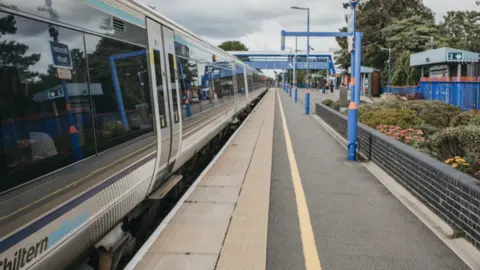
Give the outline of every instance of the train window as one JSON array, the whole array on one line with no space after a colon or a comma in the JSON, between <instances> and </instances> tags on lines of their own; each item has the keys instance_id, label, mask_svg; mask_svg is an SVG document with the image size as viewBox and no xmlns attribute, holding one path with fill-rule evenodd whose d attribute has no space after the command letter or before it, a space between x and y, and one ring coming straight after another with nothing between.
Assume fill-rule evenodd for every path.
<instances>
[{"instance_id":1,"label":"train window","mask_svg":"<svg viewBox=\"0 0 480 270\"><path fill-rule=\"evenodd\" d=\"M217 97L221 98L225 101L227 101L234 98L233 87L233 75L231 69L219 68L217 68L214 77L214 86Z\"/></svg>"},{"instance_id":2,"label":"train window","mask_svg":"<svg viewBox=\"0 0 480 270\"><path fill-rule=\"evenodd\" d=\"M178 73L179 71L179 82L183 95L183 102L182 102L184 109L183 117L186 119L192 116L201 112L201 91L200 87L201 81L198 75L198 66L196 61L183 58L177 57L179 63Z\"/></svg>"},{"instance_id":3,"label":"train window","mask_svg":"<svg viewBox=\"0 0 480 270\"><path fill-rule=\"evenodd\" d=\"M248 91L250 92L254 91L253 78L253 73L254 72L250 71L246 74L248 74L247 78L248 80L248 89L249 87Z\"/></svg>"},{"instance_id":4,"label":"train window","mask_svg":"<svg viewBox=\"0 0 480 270\"><path fill-rule=\"evenodd\" d=\"M165 96L166 96L163 90L163 79L162 74L161 61L160 52L157 50L153 50L154 61L155 71L156 84L157 84L158 103L160 118L160 122L161 128L163 128L167 127L166 110Z\"/></svg>"},{"instance_id":5,"label":"train window","mask_svg":"<svg viewBox=\"0 0 480 270\"><path fill-rule=\"evenodd\" d=\"M152 131L153 125L151 110L150 83L147 62L146 49L107 38L85 34L90 80L90 84L96 89L91 92L92 108L96 125L95 130L98 151L105 150Z\"/></svg>"},{"instance_id":6,"label":"train window","mask_svg":"<svg viewBox=\"0 0 480 270\"><path fill-rule=\"evenodd\" d=\"M210 109L214 107L216 100L215 101L214 88L214 82L213 78L215 71L215 66L211 64L207 63L204 66L204 70L201 71L201 75L203 76L202 83L202 87L201 91L202 97L202 110L205 111Z\"/></svg>"},{"instance_id":7,"label":"train window","mask_svg":"<svg viewBox=\"0 0 480 270\"><path fill-rule=\"evenodd\" d=\"M246 88L245 87L244 73L243 72L244 70L242 66L237 66L236 69L236 75L237 89L239 96L245 95Z\"/></svg>"},{"instance_id":8,"label":"train window","mask_svg":"<svg viewBox=\"0 0 480 270\"><path fill-rule=\"evenodd\" d=\"M174 122L174 123L178 123L180 119L179 115L178 106L178 98L177 100L178 95L178 91L176 86L175 71L175 59L174 55L169 53L168 56L169 62L168 60L170 73L172 99L173 103L173 110L174 118L173 116Z\"/></svg>"},{"instance_id":9,"label":"train window","mask_svg":"<svg viewBox=\"0 0 480 270\"><path fill-rule=\"evenodd\" d=\"M78 161L95 153L95 144L90 104L88 96L87 70L83 34L79 32L29 19L0 12L0 79L0 192L4 191ZM95 86L89 86L95 91Z\"/></svg>"},{"instance_id":10,"label":"train window","mask_svg":"<svg viewBox=\"0 0 480 270\"><path fill-rule=\"evenodd\" d=\"M100 33L133 43L145 45L147 42L147 35L144 26L145 22L143 18L130 17L131 23L114 17L101 9L96 7L102 1L83 1L61 0L30 0L26 1L14 0L0 0L0 4L13 9L38 16L48 19L81 27L97 33ZM129 10L128 7L122 6L122 10Z\"/></svg>"}]
</instances>

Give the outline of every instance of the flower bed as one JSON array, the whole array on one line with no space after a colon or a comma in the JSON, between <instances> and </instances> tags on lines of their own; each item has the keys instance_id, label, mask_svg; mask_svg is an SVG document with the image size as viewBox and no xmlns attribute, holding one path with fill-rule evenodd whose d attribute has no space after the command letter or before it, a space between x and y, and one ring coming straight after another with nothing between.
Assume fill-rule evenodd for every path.
<instances>
[{"instance_id":1,"label":"flower bed","mask_svg":"<svg viewBox=\"0 0 480 270\"><path fill-rule=\"evenodd\" d=\"M476 110L466 111L461 111L458 107L436 101L414 100L407 101L391 100L378 103L368 104L363 104L359 107L358 116L359 121L395 139L450 165L455 168L480 179L480 111ZM336 102L327 99L323 104L338 111Z\"/></svg>"}]
</instances>

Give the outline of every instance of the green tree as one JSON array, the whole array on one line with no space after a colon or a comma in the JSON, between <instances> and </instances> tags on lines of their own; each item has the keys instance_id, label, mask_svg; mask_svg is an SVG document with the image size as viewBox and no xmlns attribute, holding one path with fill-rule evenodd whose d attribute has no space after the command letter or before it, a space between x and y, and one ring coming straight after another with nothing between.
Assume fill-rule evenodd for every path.
<instances>
[{"instance_id":1,"label":"green tree","mask_svg":"<svg viewBox=\"0 0 480 270\"><path fill-rule=\"evenodd\" d=\"M364 33L362 44L362 65L369 66L383 70L386 75L387 68L388 52L383 51L379 48L383 47L394 46L388 43L388 37L383 29L397 22L414 16L418 16L424 20L429 22L434 20L434 15L432 11L424 5L422 0L367 0L360 3L357 10L356 25L356 31ZM337 42L340 46L342 50L335 52L335 61L343 68L347 68L350 64L350 56L347 50L347 43L345 38L337 38ZM346 27L342 27L339 31L347 31ZM349 9L348 5L344 3L344 8ZM385 81L387 76L383 76Z\"/></svg>"},{"instance_id":2,"label":"green tree","mask_svg":"<svg viewBox=\"0 0 480 270\"><path fill-rule=\"evenodd\" d=\"M248 51L248 49L242 42L238 41L226 41L219 45L219 49L220 48L226 51Z\"/></svg>"},{"instance_id":3,"label":"green tree","mask_svg":"<svg viewBox=\"0 0 480 270\"><path fill-rule=\"evenodd\" d=\"M16 20L13 15L7 15L0 18L0 81L11 91L0 91L0 118L14 116L26 115L28 110L33 107L31 103L33 102L28 93L28 88L24 87L25 82L32 83L34 79L39 73L30 71L28 67L35 65L40 59L40 54L28 54L29 46L25 44L19 43L13 40L9 42L1 37L11 35L15 35L17 31Z\"/></svg>"},{"instance_id":4,"label":"green tree","mask_svg":"<svg viewBox=\"0 0 480 270\"><path fill-rule=\"evenodd\" d=\"M447 45L450 47L478 52L480 51L480 12L476 11L449 11L444 17L443 21L440 25L440 29L442 36L448 38Z\"/></svg>"},{"instance_id":5,"label":"green tree","mask_svg":"<svg viewBox=\"0 0 480 270\"><path fill-rule=\"evenodd\" d=\"M418 83L421 75L419 70L414 68L410 68L410 54L424 51L430 49L430 45L428 41L430 36L434 38L437 47L445 46L447 38L440 35L440 32L433 18L426 19L420 15L415 15L408 18L394 21L389 25L382 29L382 35L386 38L386 42L391 49L392 47L392 85L410 85Z\"/></svg>"}]
</instances>

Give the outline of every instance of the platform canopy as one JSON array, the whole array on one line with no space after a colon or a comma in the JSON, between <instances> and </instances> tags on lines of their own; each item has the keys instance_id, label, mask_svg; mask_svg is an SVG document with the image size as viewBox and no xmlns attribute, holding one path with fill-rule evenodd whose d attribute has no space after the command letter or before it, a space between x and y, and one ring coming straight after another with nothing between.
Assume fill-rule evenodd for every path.
<instances>
[{"instance_id":1,"label":"platform canopy","mask_svg":"<svg viewBox=\"0 0 480 270\"><path fill-rule=\"evenodd\" d=\"M290 55L290 51L229 51L229 53L235 56L253 68L260 69L280 70L285 69L293 69L294 59L295 55L293 51ZM311 70L329 70L330 74L335 74L336 72L333 60L333 57L331 53L316 53L310 53L309 58L309 66ZM297 52L296 57L296 70L307 69L307 54L304 52Z\"/></svg>"}]
</instances>

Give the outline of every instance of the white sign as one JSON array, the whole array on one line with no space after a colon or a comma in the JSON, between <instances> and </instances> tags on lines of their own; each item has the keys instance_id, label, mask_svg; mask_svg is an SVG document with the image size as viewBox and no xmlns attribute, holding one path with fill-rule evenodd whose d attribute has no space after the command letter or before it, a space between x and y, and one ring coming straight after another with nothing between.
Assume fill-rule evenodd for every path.
<instances>
[{"instance_id":1,"label":"white sign","mask_svg":"<svg viewBox=\"0 0 480 270\"><path fill-rule=\"evenodd\" d=\"M57 76L59 79L66 80L70 80L72 79L72 75L71 70L62 68L57 68Z\"/></svg>"},{"instance_id":2,"label":"white sign","mask_svg":"<svg viewBox=\"0 0 480 270\"><path fill-rule=\"evenodd\" d=\"M459 61L463 60L463 53L459 52L451 52L449 53L448 54L448 61Z\"/></svg>"},{"instance_id":3,"label":"white sign","mask_svg":"<svg viewBox=\"0 0 480 270\"><path fill-rule=\"evenodd\" d=\"M60 87L61 88L57 88L49 90L48 91L48 98L50 99L54 99L62 97L64 97L63 89Z\"/></svg>"},{"instance_id":4,"label":"white sign","mask_svg":"<svg viewBox=\"0 0 480 270\"><path fill-rule=\"evenodd\" d=\"M349 35L353 35L354 31L354 19L353 15L354 15L353 9L350 9L350 10L347 16L347 30Z\"/></svg>"},{"instance_id":5,"label":"white sign","mask_svg":"<svg viewBox=\"0 0 480 270\"><path fill-rule=\"evenodd\" d=\"M354 49L354 43L353 36L349 36L347 37L348 47L348 51L349 53L353 51Z\"/></svg>"}]
</instances>

